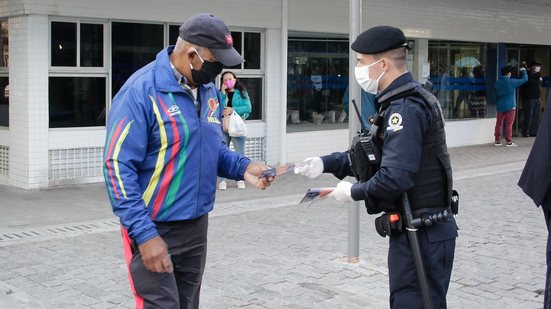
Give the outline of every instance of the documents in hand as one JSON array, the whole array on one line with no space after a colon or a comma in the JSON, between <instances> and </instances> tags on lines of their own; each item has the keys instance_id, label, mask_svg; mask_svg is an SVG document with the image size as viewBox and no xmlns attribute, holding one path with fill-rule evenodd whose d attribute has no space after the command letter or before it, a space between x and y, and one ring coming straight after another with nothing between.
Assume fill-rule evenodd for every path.
<instances>
[{"instance_id":1,"label":"documents in hand","mask_svg":"<svg viewBox=\"0 0 551 309\"><path fill-rule=\"evenodd\" d=\"M309 188L305 195L299 203L311 202L315 200L317 198L321 198L327 195L332 192L335 188L336 187L328 187L324 188Z\"/></svg>"},{"instance_id":2,"label":"documents in hand","mask_svg":"<svg viewBox=\"0 0 551 309\"><path fill-rule=\"evenodd\" d=\"M265 178L278 176L280 175L294 170L298 165L294 163L288 163L283 165L265 170L260 174L259 178Z\"/></svg>"}]
</instances>

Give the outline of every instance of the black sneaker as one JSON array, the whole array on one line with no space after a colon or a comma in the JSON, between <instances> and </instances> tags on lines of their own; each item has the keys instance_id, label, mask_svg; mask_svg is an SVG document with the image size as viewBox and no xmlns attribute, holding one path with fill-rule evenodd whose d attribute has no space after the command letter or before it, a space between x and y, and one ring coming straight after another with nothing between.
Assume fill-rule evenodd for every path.
<instances>
[{"instance_id":1,"label":"black sneaker","mask_svg":"<svg viewBox=\"0 0 551 309\"><path fill-rule=\"evenodd\" d=\"M513 141L510 142L507 142L506 145L506 147L516 147L519 145L517 144Z\"/></svg>"}]
</instances>

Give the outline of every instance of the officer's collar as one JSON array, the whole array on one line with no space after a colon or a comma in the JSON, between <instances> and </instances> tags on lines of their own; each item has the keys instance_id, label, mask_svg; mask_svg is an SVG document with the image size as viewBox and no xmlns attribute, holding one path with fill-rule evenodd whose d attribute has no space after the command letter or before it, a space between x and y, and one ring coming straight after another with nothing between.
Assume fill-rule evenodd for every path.
<instances>
[{"instance_id":1,"label":"officer's collar","mask_svg":"<svg viewBox=\"0 0 551 309\"><path fill-rule=\"evenodd\" d=\"M408 71L397 78L386 88L382 92L377 95L377 102L384 102L388 100L398 94L405 92L414 88L417 86L417 83L412 83L413 77Z\"/></svg>"},{"instance_id":2,"label":"officer's collar","mask_svg":"<svg viewBox=\"0 0 551 309\"><path fill-rule=\"evenodd\" d=\"M383 102L385 97L388 98L387 93L391 92L396 89L403 85L413 81L413 77L410 72L405 72L405 73L396 78L395 80L390 83L390 85L380 92L377 96L379 102Z\"/></svg>"}]
</instances>

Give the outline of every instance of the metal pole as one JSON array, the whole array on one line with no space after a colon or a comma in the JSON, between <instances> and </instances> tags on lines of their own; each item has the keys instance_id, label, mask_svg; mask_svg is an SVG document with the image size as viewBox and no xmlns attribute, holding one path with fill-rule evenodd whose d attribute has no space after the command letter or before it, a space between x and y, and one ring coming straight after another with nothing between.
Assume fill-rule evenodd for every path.
<instances>
[{"instance_id":1,"label":"metal pole","mask_svg":"<svg viewBox=\"0 0 551 309\"><path fill-rule=\"evenodd\" d=\"M279 160L280 164L285 164L287 160L287 154L286 156L287 147L286 138L287 140L286 123L287 119L286 115L287 105L287 78L288 70L287 72L288 50L288 0L281 0L281 17L282 15L281 24L281 91L281 103L282 113L280 127L280 153Z\"/></svg>"},{"instance_id":2,"label":"metal pole","mask_svg":"<svg viewBox=\"0 0 551 309\"><path fill-rule=\"evenodd\" d=\"M359 228L360 202L353 202L348 205L348 263L357 263L359 260ZM349 110L347 111L349 119L349 140L351 140L360 129L360 121L354 112L352 112L354 108L351 103L353 99L357 102L360 102L360 89L355 79L354 68L356 65L356 54L350 50L349 57ZM351 44L360 33L361 29L361 20L362 16L361 7L361 0L349 0L350 30L349 44ZM360 112L361 110L361 104L359 104Z\"/></svg>"}]
</instances>

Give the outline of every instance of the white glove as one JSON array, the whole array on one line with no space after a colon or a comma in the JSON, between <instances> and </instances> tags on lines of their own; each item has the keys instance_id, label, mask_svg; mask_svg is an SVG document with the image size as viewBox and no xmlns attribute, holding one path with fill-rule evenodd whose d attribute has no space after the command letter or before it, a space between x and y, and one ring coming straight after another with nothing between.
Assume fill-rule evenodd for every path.
<instances>
[{"instance_id":1,"label":"white glove","mask_svg":"<svg viewBox=\"0 0 551 309\"><path fill-rule=\"evenodd\" d=\"M295 168L294 171L295 174L299 174L305 176L309 178L315 178L319 176L323 173L324 167L323 161L322 161L320 157L309 157L304 160L301 165Z\"/></svg>"},{"instance_id":2,"label":"white glove","mask_svg":"<svg viewBox=\"0 0 551 309\"><path fill-rule=\"evenodd\" d=\"M520 70L521 71L526 71L526 68L525 67L521 67Z\"/></svg>"},{"instance_id":3,"label":"white glove","mask_svg":"<svg viewBox=\"0 0 551 309\"><path fill-rule=\"evenodd\" d=\"M337 185L335 189L330 193L326 196L333 198L338 201L345 202L350 202L354 201L352 197L351 196L351 188L353 184L349 182L345 181L340 181Z\"/></svg>"}]
</instances>

